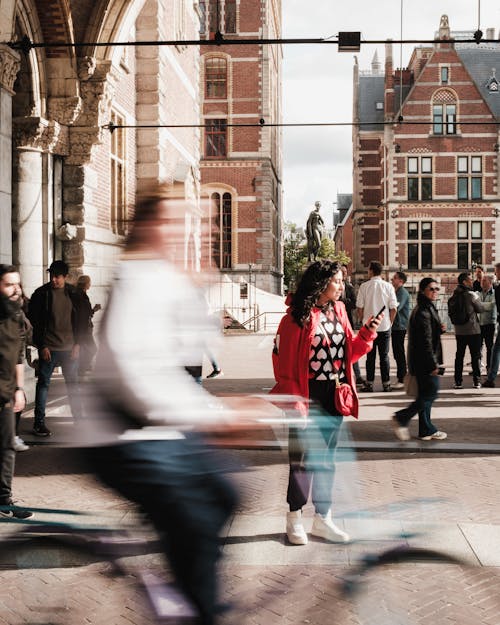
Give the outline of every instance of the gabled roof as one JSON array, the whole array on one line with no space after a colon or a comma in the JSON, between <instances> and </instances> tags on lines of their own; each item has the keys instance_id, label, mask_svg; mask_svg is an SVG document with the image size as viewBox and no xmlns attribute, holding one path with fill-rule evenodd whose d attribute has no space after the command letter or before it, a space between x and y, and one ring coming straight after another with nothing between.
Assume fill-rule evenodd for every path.
<instances>
[{"instance_id":1,"label":"gabled roof","mask_svg":"<svg viewBox=\"0 0 500 625\"><path fill-rule=\"evenodd\" d=\"M493 74L492 69L495 68L497 76L500 76L500 45L487 48L480 46L476 48L458 48L457 52L475 83L484 99L497 119L500 119L500 92L492 92L488 89L488 85Z\"/></svg>"}]
</instances>

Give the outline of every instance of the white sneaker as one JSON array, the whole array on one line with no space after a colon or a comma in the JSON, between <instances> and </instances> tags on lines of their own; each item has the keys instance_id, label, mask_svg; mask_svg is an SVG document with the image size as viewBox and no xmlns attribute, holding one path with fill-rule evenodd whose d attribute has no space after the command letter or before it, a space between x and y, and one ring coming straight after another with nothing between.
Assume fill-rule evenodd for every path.
<instances>
[{"instance_id":1,"label":"white sneaker","mask_svg":"<svg viewBox=\"0 0 500 625\"><path fill-rule=\"evenodd\" d=\"M324 516L318 513L315 514L311 531L311 535L323 538L331 542L345 543L349 541L350 539L349 535L335 525L331 517L331 511L327 511L329 512Z\"/></svg>"},{"instance_id":2,"label":"white sneaker","mask_svg":"<svg viewBox=\"0 0 500 625\"><path fill-rule=\"evenodd\" d=\"M393 385L392 388L396 390L399 390L404 388L404 383L399 381Z\"/></svg>"},{"instance_id":3,"label":"white sneaker","mask_svg":"<svg viewBox=\"0 0 500 625\"><path fill-rule=\"evenodd\" d=\"M295 545L306 545L308 542L308 538L302 523L302 514L300 510L287 513L286 526L286 531L289 542Z\"/></svg>"},{"instance_id":4,"label":"white sneaker","mask_svg":"<svg viewBox=\"0 0 500 625\"><path fill-rule=\"evenodd\" d=\"M25 443L21 437L17 436L15 436L14 441L14 448L16 452L20 452L25 451L29 449L29 446Z\"/></svg>"},{"instance_id":5,"label":"white sneaker","mask_svg":"<svg viewBox=\"0 0 500 625\"><path fill-rule=\"evenodd\" d=\"M436 432L430 435L424 436L419 438L424 441L439 440L445 440L447 437L447 433L446 433L442 431L436 431Z\"/></svg>"}]
</instances>

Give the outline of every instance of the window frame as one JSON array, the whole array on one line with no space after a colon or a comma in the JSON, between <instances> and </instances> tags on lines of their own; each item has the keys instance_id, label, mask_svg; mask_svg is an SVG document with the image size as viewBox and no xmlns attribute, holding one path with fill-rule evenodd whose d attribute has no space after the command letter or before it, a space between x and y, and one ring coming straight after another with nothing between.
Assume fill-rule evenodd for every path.
<instances>
[{"instance_id":1,"label":"window frame","mask_svg":"<svg viewBox=\"0 0 500 625\"><path fill-rule=\"evenodd\" d=\"M126 168L127 162L126 139L126 128L119 128L111 134L110 148L109 152L110 158L110 229L115 235L125 236L128 231L128 226L127 219L128 215L126 197L127 199L127 173ZM115 126L125 126L125 116L114 109L110 110L110 122Z\"/></svg>"},{"instance_id":2,"label":"window frame","mask_svg":"<svg viewBox=\"0 0 500 625\"><path fill-rule=\"evenodd\" d=\"M205 99L227 99L227 86L228 64L226 57L216 56L212 56L205 58Z\"/></svg>"},{"instance_id":3,"label":"window frame","mask_svg":"<svg viewBox=\"0 0 500 625\"><path fill-rule=\"evenodd\" d=\"M227 119L217 118L209 118L205 120L205 158L210 159L218 159L227 157L227 144L228 140L227 125Z\"/></svg>"}]
</instances>

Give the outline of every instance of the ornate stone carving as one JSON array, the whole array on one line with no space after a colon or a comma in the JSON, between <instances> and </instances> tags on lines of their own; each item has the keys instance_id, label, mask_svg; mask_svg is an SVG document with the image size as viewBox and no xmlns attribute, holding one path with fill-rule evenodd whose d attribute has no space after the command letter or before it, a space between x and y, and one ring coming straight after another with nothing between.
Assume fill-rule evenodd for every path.
<instances>
[{"instance_id":1,"label":"ornate stone carving","mask_svg":"<svg viewBox=\"0 0 500 625\"><path fill-rule=\"evenodd\" d=\"M94 74L97 65L95 57L86 56L78 60L78 70L77 68L78 78L82 81L86 81L91 78Z\"/></svg>"},{"instance_id":2,"label":"ornate stone carving","mask_svg":"<svg viewBox=\"0 0 500 625\"><path fill-rule=\"evenodd\" d=\"M10 94L14 95L13 89L17 74L20 68L20 57L18 53L5 44L0 44L0 86L7 90Z\"/></svg>"},{"instance_id":3,"label":"ornate stone carving","mask_svg":"<svg viewBox=\"0 0 500 625\"><path fill-rule=\"evenodd\" d=\"M53 96L48 98L48 115L50 119L64 125L70 125L74 122L81 110L82 104L80 96L64 97L57 97Z\"/></svg>"},{"instance_id":4,"label":"ornate stone carving","mask_svg":"<svg viewBox=\"0 0 500 625\"><path fill-rule=\"evenodd\" d=\"M15 147L22 148L37 149L41 151L55 153L64 155L68 153L68 133L65 127L54 121L50 121L40 117L17 117L13 119L13 143Z\"/></svg>"},{"instance_id":5,"label":"ornate stone carving","mask_svg":"<svg viewBox=\"0 0 500 625\"><path fill-rule=\"evenodd\" d=\"M108 123L110 110L115 91L116 79L110 71L112 62L106 62L98 63L92 76L81 84L82 109L74 124L70 129L71 154L68 159L68 164L84 164L90 161L92 145L99 144L102 140L103 130L102 126Z\"/></svg>"}]
</instances>

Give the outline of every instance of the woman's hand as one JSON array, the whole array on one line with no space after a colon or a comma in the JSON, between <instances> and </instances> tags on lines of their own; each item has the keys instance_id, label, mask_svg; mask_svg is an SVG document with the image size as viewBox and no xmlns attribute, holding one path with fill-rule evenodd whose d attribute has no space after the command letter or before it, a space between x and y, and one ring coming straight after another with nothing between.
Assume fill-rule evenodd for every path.
<instances>
[{"instance_id":1,"label":"woman's hand","mask_svg":"<svg viewBox=\"0 0 500 625\"><path fill-rule=\"evenodd\" d=\"M385 313L383 312L376 316L377 317L371 316L369 317L365 325L371 332L376 331Z\"/></svg>"}]
</instances>

